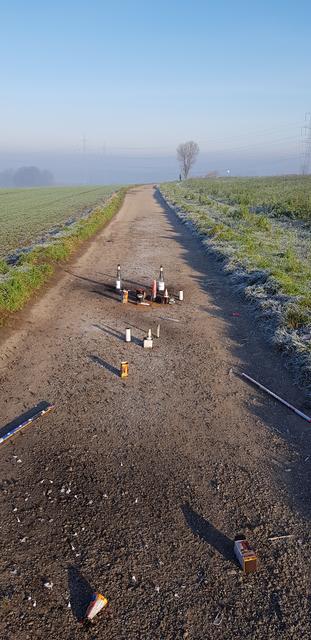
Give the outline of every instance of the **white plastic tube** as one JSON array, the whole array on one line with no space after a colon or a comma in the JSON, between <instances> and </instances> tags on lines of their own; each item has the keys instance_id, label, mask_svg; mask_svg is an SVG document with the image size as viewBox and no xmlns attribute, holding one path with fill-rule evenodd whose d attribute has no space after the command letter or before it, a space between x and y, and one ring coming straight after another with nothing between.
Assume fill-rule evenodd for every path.
<instances>
[{"instance_id":1,"label":"white plastic tube","mask_svg":"<svg viewBox=\"0 0 311 640\"><path fill-rule=\"evenodd\" d=\"M238 375L240 375L251 382L258 387L277 400L286 406L296 414L308 422L311 423L311 417L305 414L273 392L263 385L244 373L242 373Z\"/></svg>"}]
</instances>

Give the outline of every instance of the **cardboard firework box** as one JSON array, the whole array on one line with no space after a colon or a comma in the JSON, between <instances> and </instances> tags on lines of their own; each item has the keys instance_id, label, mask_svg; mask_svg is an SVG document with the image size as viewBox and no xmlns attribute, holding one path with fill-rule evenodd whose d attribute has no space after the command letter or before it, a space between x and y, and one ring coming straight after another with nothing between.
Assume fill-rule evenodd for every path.
<instances>
[{"instance_id":1,"label":"cardboard firework box","mask_svg":"<svg viewBox=\"0 0 311 640\"><path fill-rule=\"evenodd\" d=\"M245 574L251 573L257 571L258 561L257 556L255 552L250 545L244 535L236 536L234 543L234 553L237 559Z\"/></svg>"},{"instance_id":2,"label":"cardboard firework box","mask_svg":"<svg viewBox=\"0 0 311 640\"><path fill-rule=\"evenodd\" d=\"M122 361L120 367L120 376L121 378L125 378L128 377L129 369L129 365L127 361Z\"/></svg>"}]
</instances>

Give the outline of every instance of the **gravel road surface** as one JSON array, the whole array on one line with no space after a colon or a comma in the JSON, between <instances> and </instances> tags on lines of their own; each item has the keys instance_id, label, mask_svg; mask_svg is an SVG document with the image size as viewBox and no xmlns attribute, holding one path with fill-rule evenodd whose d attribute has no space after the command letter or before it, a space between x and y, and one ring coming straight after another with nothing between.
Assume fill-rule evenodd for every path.
<instances>
[{"instance_id":1,"label":"gravel road surface","mask_svg":"<svg viewBox=\"0 0 311 640\"><path fill-rule=\"evenodd\" d=\"M268 348L250 307L233 293L215 258L205 255L197 238L168 211L154 188L149 186L131 189L119 214L62 272L53 285L21 314L16 325L2 332L0 367L0 427L42 401L55 402L55 410L0 447L1 481L0 635L2 640L75 640L80 637L119 640L310 639L310 472L311 468L310 425L240 379L230 369L244 371L307 412L301 391L294 387L280 355ZM113 290L118 261L130 289L151 284L162 263L169 288L184 291L184 302L173 305L146 307L120 304ZM259 556L258 572L244 577L233 556L233 539L239 532L245 534ZM110 604L90 628L80 624L93 590L106 595ZM149 327L154 331L159 322L162 331L150 352L142 348L142 340ZM129 379L121 380L118 374L121 360L129 360ZM124 340L125 327L131 327L133 339L129 345ZM268 540L277 535L291 536L280 540Z\"/></svg>"}]
</instances>

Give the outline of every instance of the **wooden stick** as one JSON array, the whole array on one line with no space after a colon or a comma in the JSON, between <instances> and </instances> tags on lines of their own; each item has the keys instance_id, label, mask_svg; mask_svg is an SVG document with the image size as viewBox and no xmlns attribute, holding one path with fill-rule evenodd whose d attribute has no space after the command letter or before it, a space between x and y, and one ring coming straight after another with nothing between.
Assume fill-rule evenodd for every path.
<instances>
[{"instance_id":1,"label":"wooden stick","mask_svg":"<svg viewBox=\"0 0 311 640\"><path fill-rule=\"evenodd\" d=\"M277 400L286 406L299 416L308 422L311 423L311 417L310 417L302 412L270 390L252 378L246 374L241 372L240 376L245 378Z\"/></svg>"},{"instance_id":2,"label":"wooden stick","mask_svg":"<svg viewBox=\"0 0 311 640\"><path fill-rule=\"evenodd\" d=\"M25 420L19 424L15 426L1 437L0 438L0 444L4 443L6 441L16 433L29 425L40 417L44 415L49 412L55 408L55 405L50 404L44 409L39 411L29 418Z\"/></svg>"},{"instance_id":3,"label":"wooden stick","mask_svg":"<svg viewBox=\"0 0 311 640\"><path fill-rule=\"evenodd\" d=\"M294 534L284 534L286 535L272 536L267 539L270 541L274 541L282 539L290 538L294 537Z\"/></svg>"}]
</instances>

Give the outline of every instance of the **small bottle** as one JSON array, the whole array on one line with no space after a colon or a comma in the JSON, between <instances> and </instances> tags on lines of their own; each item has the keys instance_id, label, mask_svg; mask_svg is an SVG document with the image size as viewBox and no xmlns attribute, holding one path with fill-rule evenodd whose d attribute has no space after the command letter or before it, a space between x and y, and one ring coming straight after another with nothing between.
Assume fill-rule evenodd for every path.
<instances>
[{"instance_id":1,"label":"small bottle","mask_svg":"<svg viewBox=\"0 0 311 640\"><path fill-rule=\"evenodd\" d=\"M117 269L116 287L116 290L119 291L121 290L121 269L120 264L118 264Z\"/></svg>"},{"instance_id":2,"label":"small bottle","mask_svg":"<svg viewBox=\"0 0 311 640\"><path fill-rule=\"evenodd\" d=\"M165 284L164 279L163 268L164 267L160 266L160 271L158 283L158 289L159 293L163 293L165 289Z\"/></svg>"},{"instance_id":3,"label":"small bottle","mask_svg":"<svg viewBox=\"0 0 311 640\"><path fill-rule=\"evenodd\" d=\"M169 300L169 296L167 288L166 287L164 294L164 304L168 304Z\"/></svg>"}]
</instances>

